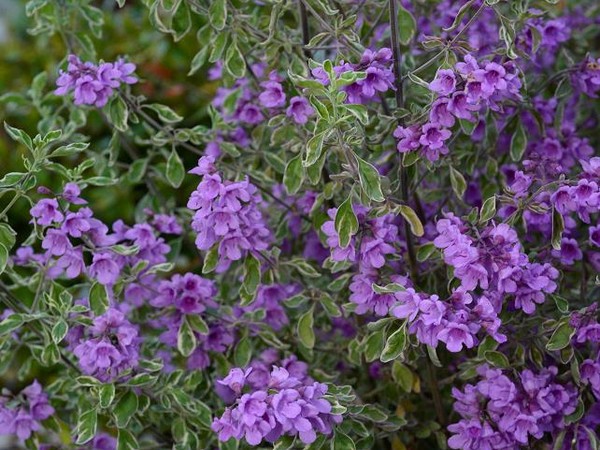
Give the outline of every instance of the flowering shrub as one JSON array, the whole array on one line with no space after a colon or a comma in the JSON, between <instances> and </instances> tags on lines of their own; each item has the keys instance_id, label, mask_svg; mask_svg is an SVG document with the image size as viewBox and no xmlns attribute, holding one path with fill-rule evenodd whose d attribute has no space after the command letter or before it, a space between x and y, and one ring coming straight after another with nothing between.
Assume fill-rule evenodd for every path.
<instances>
[{"instance_id":1,"label":"flowering shrub","mask_svg":"<svg viewBox=\"0 0 600 450\"><path fill-rule=\"evenodd\" d=\"M76 0L28 0L23 8L31 38L15 33L11 48L32 52L26 57L5 49L0 81L11 87L0 93L5 134L0 137L3 165L0 186L0 434L11 448L124 450L246 448L362 450L373 449L596 449L600 444L600 140L597 132L600 116L600 9L593 0L434 0L291 0L287 1L183 0L106 1Z\"/></svg>"}]
</instances>

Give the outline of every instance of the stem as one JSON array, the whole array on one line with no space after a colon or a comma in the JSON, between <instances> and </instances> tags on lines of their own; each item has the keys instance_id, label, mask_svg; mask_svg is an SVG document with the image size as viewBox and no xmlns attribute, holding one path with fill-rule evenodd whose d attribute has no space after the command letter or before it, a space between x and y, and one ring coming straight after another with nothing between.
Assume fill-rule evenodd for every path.
<instances>
[{"instance_id":1,"label":"stem","mask_svg":"<svg viewBox=\"0 0 600 450\"><path fill-rule=\"evenodd\" d=\"M310 35L308 21L307 12L306 7L302 1L303 0L298 0L299 11L301 28L302 33L303 51L307 59L312 57L311 50L304 48L309 44L310 40Z\"/></svg>"},{"instance_id":2,"label":"stem","mask_svg":"<svg viewBox=\"0 0 600 450\"><path fill-rule=\"evenodd\" d=\"M429 386L431 391L437 418L439 423L444 430L445 426L446 419L440 394L438 386L438 382L435 368L429 359L430 358L426 358L428 375Z\"/></svg>"},{"instance_id":3,"label":"stem","mask_svg":"<svg viewBox=\"0 0 600 450\"><path fill-rule=\"evenodd\" d=\"M389 10L389 18L391 29L391 34L393 57L393 63L396 105L397 110L404 107L403 86L401 68L401 55L399 39L399 32L397 24L397 19L396 0L388 0ZM417 285L418 283L418 274L416 256L412 234L408 222L404 219L404 228L407 246L408 262L412 281ZM404 204L407 204L410 197L409 192L407 168L400 162L399 173L401 191L400 196ZM402 124L402 120L398 119L399 126Z\"/></svg>"}]
</instances>

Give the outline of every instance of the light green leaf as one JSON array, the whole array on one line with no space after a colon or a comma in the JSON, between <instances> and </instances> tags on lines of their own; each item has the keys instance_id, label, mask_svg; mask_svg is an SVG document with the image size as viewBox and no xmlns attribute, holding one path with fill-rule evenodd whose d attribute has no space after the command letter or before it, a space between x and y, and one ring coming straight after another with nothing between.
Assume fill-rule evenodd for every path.
<instances>
[{"instance_id":1,"label":"light green leaf","mask_svg":"<svg viewBox=\"0 0 600 450\"><path fill-rule=\"evenodd\" d=\"M342 248L345 248L349 245L351 237L357 233L359 228L358 220L353 210L352 203L352 192L347 199L341 204L337 211L335 218L335 229L339 236L339 243Z\"/></svg>"},{"instance_id":2,"label":"light green leaf","mask_svg":"<svg viewBox=\"0 0 600 450\"><path fill-rule=\"evenodd\" d=\"M304 178L304 171L300 154L289 161L285 168L285 170L283 178L283 182L287 192L291 195L297 193L301 186Z\"/></svg>"},{"instance_id":3,"label":"light green leaf","mask_svg":"<svg viewBox=\"0 0 600 450\"><path fill-rule=\"evenodd\" d=\"M173 187L178 188L182 183L185 177L185 168L181 159L175 149L173 149L167 161L166 172L166 177L169 182Z\"/></svg>"},{"instance_id":4,"label":"light green leaf","mask_svg":"<svg viewBox=\"0 0 600 450\"><path fill-rule=\"evenodd\" d=\"M313 329L314 321L314 307L311 307L311 309L305 313L299 318L297 326L297 333L301 343L306 347L310 349L314 347L315 341L315 334Z\"/></svg>"},{"instance_id":5,"label":"light green leaf","mask_svg":"<svg viewBox=\"0 0 600 450\"><path fill-rule=\"evenodd\" d=\"M355 157L358 163L359 179L361 186L367 197L376 202L383 202L385 199L381 189L380 176L378 171L374 166L355 155Z\"/></svg>"}]
</instances>

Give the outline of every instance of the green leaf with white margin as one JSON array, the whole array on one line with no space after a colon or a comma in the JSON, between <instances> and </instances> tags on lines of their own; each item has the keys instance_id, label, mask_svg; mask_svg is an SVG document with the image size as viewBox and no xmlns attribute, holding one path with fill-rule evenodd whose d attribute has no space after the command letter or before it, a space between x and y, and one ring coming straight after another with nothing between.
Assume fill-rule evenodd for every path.
<instances>
[{"instance_id":1,"label":"green leaf with white margin","mask_svg":"<svg viewBox=\"0 0 600 450\"><path fill-rule=\"evenodd\" d=\"M112 403L114 399L115 395L115 388L114 384L110 383L109 384L105 384L100 387L98 391L99 405L103 408L108 408Z\"/></svg>"},{"instance_id":2,"label":"green leaf with white margin","mask_svg":"<svg viewBox=\"0 0 600 450\"><path fill-rule=\"evenodd\" d=\"M107 291L104 285L103 285L95 281L90 290L89 295L89 299L90 307L96 316L101 315L108 309L109 303L109 299Z\"/></svg>"},{"instance_id":3,"label":"green leaf with white margin","mask_svg":"<svg viewBox=\"0 0 600 450\"><path fill-rule=\"evenodd\" d=\"M283 177L283 182L287 192L291 195L297 193L301 186L304 178L304 170L302 164L301 155L298 155L290 160L286 165Z\"/></svg>"},{"instance_id":4,"label":"green leaf with white margin","mask_svg":"<svg viewBox=\"0 0 600 450\"><path fill-rule=\"evenodd\" d=\"M212 0L210 5L209 12L210 24L217 30L221 31L225 27L227 16L227 4L226 0Z\"/></svg>"},{"instance_id":5,"label":"green leaf with white margin","mask_svg":"<svg viewBox=\"0 0 600 450\"><path fill-rule=\"evenodd\" d=\"M246 65L245 60L243 54L235 41L228 49L226 54L225 63L225 67L234 77L239 78L243 77L246 72Z\"/></svg>"},{"instance_id":6,"label":"green leaf with white margin","mask_svg":"<svg viewBox=\"0 0 600 450\"><path fill-rule=\"evenodd\" d=\"M452 188L454 192L459 199L462 199L464 194L466 190L467 184L462 174L452 166L450 166L450 179Z\"/></svg>"},{"instance_id":7,"label":"green leaf with white margin","mask_svg":"<svg viewBox=\"0 0 600 450\"><path fill-rule=\"evenodd\" d=\"M397 207L399 212L408 223L413 234L418 237L422 236L424 233L423 225L415 212L412 208L406 205L398 205Z\"/></svg>"},{"instance_id":8,"label":"green leaf with white margin","mask_svg":"<svg viewBox=\"0 0 600 450\"><path fill-rule=\"evenodd\" d=\"M315 335L313 327L314 323L314 305L310 310L305 313L299 318L297 326L297 333L301 343L306 347L310 349L314 348L315 340Z\"/></svg>"},{"instance_id":9,"label":"green leaf with white margin","mask_svg":"<svg viewBox=\"0 0 600 450\"><path fill-rule=\"evenodd\" d=\"M349 436L345 434L340 430L336 430L333 438L330 442L330 450L356 450L354 442Z\"/></svg>"},{"instance_id":10,"label":"green leaf with white margin","mask_svg":"<svg viewBox=\"0 0 600 450\"><path fill-rule=\"evenodd\" d=\"M181 159L175 149L173 149L167 161L166 170L166 177L170 184L175 188L180 187L185 177L185 168Z\"/></svg>"},{"instance_id":11,"label":"green leaf with white margin","mask_svg":"<svg viewBox=\"0 0 600 450\"><path fill-rule=\"evenodd\" d=\"M128 129L128 110L127 106L125 102L119 95L115 95L110 101L107 107L107 115L110 121L115 127L118 130L123 132Z\"/></svg>"},{"instance_id":12,"label":"green leaf with white margin","mask_svg":"<svg viewBox=\"0 0 600 450\"><path fill-rule=\"evenodd\" d=\"M572 338L575 333L575 329L566 321L561 322L554 331L550 339L545 346L548 351L553 351L560 350L566 347L570 344Z\"/></svg>"},{"instance_id":13,"label":"green leaf with white margin","mask_svg":"<svg viewBox=\"0 0 600 450\"><path fill-rule=\"evenodd\" d=\"M92 410L87 411L79 416L75 432L77 437L76 440L76 444L81 445L86 443L93 439L96 433L97 427L97 413L95 409L90 409Z\"/></svg>"},{"instance_id":14,"label":"green leaf with white margin","mask_svg":"<svg viewBox=\"0 0 600 450\"><path fill-rule=\"evenodd\" d=\"M527 143L528 141L526 133L522 123L519 121L511 139L510 150L510 155L512 160L517 162L521 160L527 147Z\"/></svg>"},{"instance_id":15,"label":"green leaf with white margin","mask_svg":"<svg viewBox=\"0 0 600 450\"><path fill-rule=\"evenodd\" d=\"M309 167L316 163L319 159L322 153L324 140L327 132L323 131L310 138L307 143L305 156L302 162L304 167Z\"/></svg>"},{"instance_id":16,"label":"green leaf with white margin","mask_svg":"<svg viewBox=\"0 0 600 450\"><path fill-rule=\"evenodd\" d=\"M177 343L177 347L179 351L182 355L187 357L191 355L195 349L197 344L196 338L192 328L189 323L185 316L182 321L178 332Z\"/></svg>"},{"instance_id":17,"label":"green leaf with white margin","mask_svg":"<svg viewBox=\"0 0 600 450\"><path fill-rule=\"evenodd\" d=\"M351 237L357 233L359 228L358 220L353 210L352 203L352 191L347 199L341 204L336 213L335 220L335 228L339 238L339 244L342 248L346 248L349 245Z\"/></svg>"},{"instance_id":18,"label":"green leaf with white margin","mask_svg":"<svg viewBox=\"0 0 600 450\"><path fill-rule=\"evenodd\" d=\"M31 137L26 133L22 130L11 126L8 123L4 122L4 127L9 136L15 141L19 142L27 147L31 151L33 151L33 143Z\"/></svg>"},{"instance_id":19,"label":"green leaf with white margin","mask_svg":"<svg viewBox=\"0 0 600 450\"><path fill-rule=\"evenodd\" d=\"M404 322L401 327L389 336L380 357L380 360L385 363L393 360L399 357L404 351L406 347L407 343L406 325Z\"/></svg>"},{"instance_id":20,"label":"green leaf with white margin","mask_svg":"<svg viewBox=\"0 0 600 450\"><path fill-rule=\"evenodd\" d=\"M118 432L117 450L136 450L140 448L137 440L135 436L130 432L124 429L119 429Z\"/></svg>"},{"instance_id":21,"label":"green leaf with white margin","mask_svg":"<svg viewBox=\"0 0 600 450\"><path fill-rule=\"evenodd\" d=\"M481 208L479 222L482 224L484 224L496 216L496 199L495 195L494 195L485 200Z\"/></svg>"},{"instance_id":22,"label":"green leaf with white margin","mask_svg":"<svg viewBox=\"0 0 600 450\"><path fill-rule=\"evenodd\" d=\"M359 179L361 186L367 197L376 202L383 202L385 199L382 192L379 172L374 166L362 159L356 155L354 155L358 163Z\"/></svg>"},{"instance_id":23,"label":"green leaf with white margin","mask_svg":"<svg viewBox=\"0 0 600 450\"><path fill-rule=\"evenodd\" d=\"M179 122L184 119L169 107L165 105L155 103L153 104L144 105L144 107L148 108L154 111L158 116L161 121L170 124Z\"/></svg>"},{"instance_id":24,"label":"green leaf with white margin","mask_svg":"<svg viewBox=\"0 0 600 450\"><path fill-rule=\"evenodd\" d=\"M416 29L416 21L412 14L407 10L397 1L397 24L398 28L399 40L403 45L408 45L412 39L415 33Z\"/></svg>"},{"instance_id":25,"label":"green leaf with white margin","mask_svg":"<svg viewBox=\"0 0 600 450\"><path fill-rule=\"evenodd\" d=\"M4 272L5 269L8 262L9 254L7 249L5 245L4 244L0 244L0 274Z\"/></svg>"},{"instance_id":26,"label":"green leaf with white margin","mask_svg":"<svg viewBox=\"0 0 600 450\"><path fill-rule=\"evenodd\" d=\"M552 213L552 230L551 241L552 247L556 250L560 250L562 245L562 236L564 229L564 221L563 217L559 211L553 206Z\"/></svg>"},{"instance_id":27,"label":"green leaf with white margin","mask_svg":"<svg viewBox=\"0 0 600 450\"><path fill-rule=\"evenodd\" d=\"M115 406L113 413L116 424L118 428L125 428L129 422L132 416L137 412L138 408L138 397L132 390L128 390L119 400Z\"/></svg>"},{"instance_id":28,"label":"green leaf with white margin","mask_svg":"<svg viewBox=\"0 0 600 450\"><path fill-rule=\"evenodd\" d=\"M52 329L51 333L53 341L57 344L61 342L67 334L68 330L68 325L64 319L59 319L55 324Z\"/></svg>"}]
</instances>

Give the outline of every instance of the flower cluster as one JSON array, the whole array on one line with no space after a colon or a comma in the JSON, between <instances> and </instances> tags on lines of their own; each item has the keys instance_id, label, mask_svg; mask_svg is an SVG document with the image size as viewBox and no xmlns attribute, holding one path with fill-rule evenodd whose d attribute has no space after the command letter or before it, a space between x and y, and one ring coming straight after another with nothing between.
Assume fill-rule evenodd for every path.
<instances>
[{"instance_id":1,"label":"flower cluster","mask_svg":"<svg viewBox=\"0 0 600 450\"><path fill-rule=\"evenodd\" d=\"M208 250L217 243L220 258L218 270L226 270L232 261L240 260L248 252L257 252L267 249L271 236L259 207L262 200L255 186L247 180L237 182L223 181L217 171L212 157L205 156L200 159L196 168L192 169L190 173L201 175L202 179L197 188L191 195L187 207L195 211L191 227L197 232L196 245L200 250Z\"/></svg>"},{"instance_id":2,"label":"flower cluster","mask_svg":"<svg viewBox=\"0 0 600 450\"><path fill-rule=\"evenodd\" d=\"M435 78L429 85L430 90L438 95L431 107L429 121L422 125L417 124L406 127L400 126L395 130L394 135L398 141L397 148L400 153L411 152L421 150L430 161L437 161L440 155L448 154L448 149L445 143L452 134L448 129L455 125L456 119L474 121L474 112L480 111L486 107L492 110L500 109L499 103L508 98L520 98L519 91L522 85L518 75L517 66L511 62L500 64L484 60L481 64L470 54L464 56L464 61L456 64L454 69L439 69Z\"/></svg>"},{"instance_id":3,"label":"flower cluster","mask_svg":"<svg viewBox=\"0 0 600 450\"><path fill-rule=\"evenodd\" d=\"M481 380L475 385L467 384L462 392L454 387L452 392L455 399L454 409L463 419L447 428L453 435L448 441L449 448L465 450L516 448L529 445L530 439L540 439L546 433L553 433L565 427L564 418L574 412L577 404L577 391L571 384L562 385L556 380L557 368L552 366L536 372L527 369L520 372L517 378L513 380L501 370L483 366L478 369Z\"/></svg>"},{"instance_id":4,"label":"flower cluster","mask_svg":"<svg viewBox=\"0 0 600 450\"><path fill-rule=\"evenodd\" d=\"M581 63L580 68L572 74L572 83L579 91L595 99L599 90L600 92L600 58L594 60L593 58L589 57Z\"/></svg>"},{"instance_id":5,"label":"flower cluster","mask_svg":"<svg viewBox=\"0 0 600 450\"><path fill-rule=\"evenodd\" d=\"M183 314L198 314L204 312L208 306L214 308L218 306L214 299L217 291L214 282L191 273L187 273L183 275L176 274L169 280L164 280L159 282L156 294L150 301L151 306L160 307L174 306L176 310Z\"/></svg>"},{"instance_id":6,"label":"flower cluster","mask_svg":"<svg viewBox=\"0 0 600 450\"><path fill-rule=\"evenodd\" d=\"M115 89L119 88L121 84L135 84L138 80L133 74L136 66L121 59L113 63L103 63L96 65L90 62L82 62L76 55L69 55L67 72L61 71L56 83L58 87L54 93L58 95L66 95L73 90L74 96L74 104L79 105L94 105L99 108L104 106L112 95Z\"/></svg>"},{"instance_id":7,"label":"flower cluster","mask_svg":"<svg viewBox=\"0 0 600 450\"><path fill-rule=\"evenodd\" d=\"M130 228L119 220L113 224L111 233L108 226L94 217L91 209L86 206L74 211L72 207L86 203L80 196L80 190L76 183L66 183L62 193L55 198L47 198L39 201L32 207L30 212L35 224L44 228L44 236L40 247L46 252L39 254L35 253L32 247L22 247L17 251L15 263L19 265L35 264L46 268L49 278L57 278L61 276L72 279L82 275L87 275L104 285L114 285L125 267L133 267L142 260L147 265L154 265L166 262L166 255L170 249L163 238L157 236L157 230L148 223L139 223ZM152 294L135 282L127 286L127 293L131 293L133 303L138 304ZM181 229L173 217L164 215L157 223L169 233L179 233ZM149 282L153 277L142 274L139 277ZM91 263L86 262L85 254L91 254ZM170 226L161 225L165 220Z\"/></svg>"},{"instance_id":8,"label":"flower cluster","mask_svg":"<svg viewBox=\"0 0 600 450\"><path fill-rule=\"evenodd\" d=\"M504 297L508 296L512 298L512 307L523 310L527 314L532 314L535 310L536 305L545 302L545 295L554 292L557 286L555 281L558 277L558 271L549 264L532 263L522 249L515 230L506 224L490 225L481 231L476 239L467 234L468 229L460 219L450 213L436 223L438 234L434 241L434 245L443 251L444 261L454 268L454 276L461 281L461 287L466 291L474 291L477 287L481 288L497 312L501 311Z\"/></svg>"},{"instance_id":9,"label":"flower cluster","mask_svg":"<svg viewBox=\"0 0 600 450\"><path fill-rule=\"evenodd\" d=\"M479 343L477 333L482 329L500 344L507 340L506 336L498 331L502 323L491 301L483 295L475 300L471 294L460 289L453 292L449 298L442 302L437 295L429 295L418 293L411 287L406 290L396 293L395 297L398 302L391 310L391 314L397 318L408 319L409 327L409 332L416 335L419 342L436 348L439 341L444 342L449 352L459 352L464 348L472 348Z\"/></svg>"},{"instance_id":10,"label":"flower cluster","mask_svg":"<svg viewBox=\"0 0 600 450\"><path fill-rule=\"evenodd\" d=\"M74 344L73 352L78 359L82 372L95 377L101 381L106 382L119 379L122 373L128 369L134 368L138 365L140 341L138 335L138 329L127 320L122 312L114 308L109 308L105 313L95 318L91 327L87 328Z\"/></svg>"},{"instance_id":11,"label":"flower cluster","mask_svg":"<svg viewBox=\"0 0 600 450\"><path fill-rule=\"evenodd\" d=\"M348 72L365 72L365 77L341 88L347 95L347 102L353 103L363 104L373 100L378 95L384 93L393 88L394 77L391 65L393 59L391 50L388 48L382 48L375 52L368 49L365 50L358 64L351 64L342 61L340 64L333 67L334 75L338 77L342 74ZM312 73L315 78L325 85L330 84L329 76L322 67L318 67L312 70Z\"/></svg>"},{"instance_id":12,"label":"flower cluster","mask_svg":"<svg viewBox=\"0 0 600 450\"><path fill-rule=\"evenodd\" d=\"M323 223L321 229L326 237L326 242L331 250L331 255L330 259L334 262L349 262L358 264L358 271L354 276L350 285L350 300L358 305L355 312L361 315L371 311L380 316L387 314L390 308L396 301L393 293L378 293L371 286L379 282L378 270L386 265L386 257L395 254L397 250L394 244L399 243L398 227L396 223L396 217L392 214L372 218L368 217L369 209L357 204L353 208L359 222L360 230L358 234L352 237L348 247L341 247L338 234L335 228L335 219L337 208L328 209L329 220ZM405 276L396 275L391 277L391 281L403 285L409 283Z\"/></svg>"},{"instance_id":13,"label":"flower cluster","mask_svg":"<svg viewBox=\"0 0 600 450\"><path fill-rule=\"evenodd\" d=\"M54 412L54 408L49 404L47 395L43 391L41 385L35 380L32 384L22 390L18 395L14 396L7 390L3 390L0 396L0 435L16 435L19 439L24 440L28 439L32 433L41 428L40 422L50 417Z\"/></svg>"},{"instance_id":14,"label":"flower cluster","mask_svg":"<svg viewBox=\"0 0 600 450\"><path fill-rule=\"evenodd\" d=\"M252 367L244 370L239 368L231 369L228 376L217 382L227 388L229 395L234 398L232 405L228 406L222 416L213 420L212 429L219 434L219 440L226 441L233 437L238 440L245 439L247 443L253 446L259 445L262 441L273 442L285 435L298 436L305 445L316 441L317 433L330 435L333 425L342 422L342 416L332 413L332 404L324 397L328 390L327 385L313 381L306 375L306 365L297 365L289 370L283 366L273 365L268 375L262 374L256 377L252 377L254 371Z\"/></svg>"}]
</instances>

